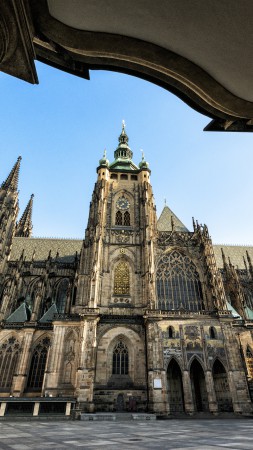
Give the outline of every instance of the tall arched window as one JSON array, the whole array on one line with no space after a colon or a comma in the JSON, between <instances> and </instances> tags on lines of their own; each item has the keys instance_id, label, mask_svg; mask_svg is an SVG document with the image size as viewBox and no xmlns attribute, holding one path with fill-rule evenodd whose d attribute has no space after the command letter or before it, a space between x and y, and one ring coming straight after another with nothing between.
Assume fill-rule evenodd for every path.
<instances>
[{"instance_id":1,"label":"tall arched window","mask_svg":"<svg viewBox=\"0 0 253 450\"><path fill-rule=\"evenodd\" d=\"M216 330L214 327L210 327L209 331L210 339L216 339L217 335Z\"/></svg>"},{"instance_id":2,"label":"tall arched window","mask_svg":"<svg viewBox=\"0 0 253 450\"><path fill-rule=\"evenodd\" d=\"M129 363L128 354L128 349L124 342L120 340L115 346L113 352L113 369L112 373L116 375L128 375L128 361Z\"/></svg>"},{"instance_id":3,"label":"tall arched window","mask_svg":"<svg viewBox=\"0 0 253 450\"><path fill-rule=\"evenodd\" d=\"M64 279L58 284L56 294L56 299L55 301L57 309L59 313L64 313L66 301L67 299L68 290L69 282L67 279Z\"/></svg>"},{"instance_id":4,"label":"tall arched window","mask_svg":"<svg viewBox=\"0 0 253 450\"><path fill-rule=\"evenodd\" d=\"M194 264L188 257L175 250L169 254L165 254L159 261L156 276L156 283L158 304L158 308L164 310L173 310L182 307L188 310L196 311L204 309L202 291L198 273Z\"/></svg>"},{"instance_id":5,"label":"tall arched window","mask_svg":"<svg viewBox=\"0 0 253 450\"><path fill-rule=\"evenodd\" d=\"M49 338L44 338L35 348L33 352L29 373L28 377L27 388L37 389L41 389L43 384L44 376L46 365L48 351L50 343Z\"/></svg>"},{"instance_id":6,"label":"tall arched window","mask_svg":"<svg viewBox=\"0 0 253 450\"><path fill-rule=\"evenodd\" d=\"M123 224L123 220L122 213L121 211L117 211L116 213L115 222L116 225L121 225Z\"/></svg>"},{"instance_id":7,"label":"tall arched window","mask_svg":"<svg viewBox=\"0 0 253 450\"><path fill-rule=\"evenodd\" d=\"M127 210L124 214L124 226L130 226L130 214Z\"/></svg>"},{"instance_id":8,"label":"tall arched window","mask_svg":"<svg viewBox=\"0 0 253 450\"><path fill-rule=\"evenodd\" d=\"M20 350L20 345L18 341L13 337L8 338L0 347L0 388L10 388L12 384L13 377L17 364L19 354Z\"/></svg>"},{"instance_id":9,"label":"tall arched window","mask_svg":"<svg viewBox=\"0 0 253 450\"><path fill-rule=\"evenodd\" d=\"M114 276L114 294L117 295L129 295L130 293L130 283L129 270L128 263L124 261L120 261L117 265L115 269Z\"/></svg>"},{"instance_id":10,"label":"tall arched window","mask_svg":"<svg viewBox=\"0 0 253 450\"><path fill-rule=\"evenodd\" d=\"M170 325L167 329L168 334L168 338L174 338L175 336L175 331L173 327L171 326Z\"/></svg>"}]
</instances>

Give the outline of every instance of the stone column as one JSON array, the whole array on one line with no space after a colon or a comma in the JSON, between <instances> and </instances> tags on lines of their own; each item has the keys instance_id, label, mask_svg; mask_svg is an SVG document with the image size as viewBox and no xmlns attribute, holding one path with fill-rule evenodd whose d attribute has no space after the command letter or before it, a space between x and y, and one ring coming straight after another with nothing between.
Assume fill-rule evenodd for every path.
<instances>
[{"instance_id":1,"label":"stone column","mask_svg":"<svg viewBox=\"0 0 253 450\"><path fill-rule=\"evenodd\" d=\"M63 344L65 332L66 325L61 323L55 323L54 328L54 335L51 347L49 351L47 369L45 374L43 390L44 392L49 391L52 396L56 396L58 391L59 385L59 378L61 367L62 358L62 354L64 349L64 345Z\"/></svg>"},{"instance_id":2,"label":"stone column","mask_svg":"<svg viewBox=\"0 0 253 450\"><path fill-rule=\"evenodd\" d=\"M191 415L194 413L195 409L193 399L191 383L190 374L188 370L184 370L183 373L182 379L183 385L184 396L185 412L190 415Z\"/></svg>"},{"instance_id":3,"label":"stone column","mask_svg":"<svg viewBox=\"0 0 253 450\"><path fill-rule=\"evenodd\" d=\"M66 405L65 415L68 416L70 416L71 410L71 402L67 402Z\"/></svg>"},{"instance_id":4,"label":"stone column","mask_svg":"<svg viewBox=\"0 0 253 450\"><path fill-rule=\"evenodd\" d=\"M218 407L215 390L214 385L214 383L212 373L209 369L205 373L205 380L208 398L208 403L210 412L214 414L217 414L218 412Z\"/></svg>"},{"instance_id":5,"label":"stone column","mask_svg":"<svg viewBox=\"0 0 253 450\"><path fill-rule=\"evenodd\" d=\"M160 331L157 323L148 319L146 323L147 354L148 387L149 396L148 411L159 414L168 414L168 403L166 379L166 372L164 368L163 356L162 349L162 345L160 337Z\"/></svg>"},{"instance_id":6,"label":"stone column","mask_svg":"<svg viewBox=\"0 0 253 450\"><path fill-rule=\"evenodd\" d=\"M86 412L94 412L94 402L93 402L95 374L96 356L96 335L97 323L99 319L96 317L89 317L84 317L83 330L81 350L80 361L80 365L77 372L77 386L76 393L82 410Z\"/></svg>"},{"instance_id":7,"label":"stone column","mask_svg":"<svg viewBox=\"0 0 253 450\"><path fill-rule=\"evenodd\" d=\"M35 402L34 405L33 416L38 416L39 414L40 403L39 402Z\"/></svg>"},{"instance_id":8,"label":"stone column","mask_svg":"<svg viewBox=\"0 0 253 450\"><path fill-rule=\"evenodd\" d=\"M19 363L16 372L18 374L13 377L12 393L16 397L20 397L23 393L26 386L30 360L31 356L31 351L33 335L35 330L33 329L25 329L24 332L25 334L23 342L23 350L20 356Z\"/></svg>"},{"instance_id":9,"label":"stone column","mask_svg":"<svg viewBox=\"0 0 253 450\"><path fill-rule=\"evenodd\" d=\"M5 402L1 402L0 413L0 417L3 417L5 414L7 403Z\"/></svg>"}]
</instances>

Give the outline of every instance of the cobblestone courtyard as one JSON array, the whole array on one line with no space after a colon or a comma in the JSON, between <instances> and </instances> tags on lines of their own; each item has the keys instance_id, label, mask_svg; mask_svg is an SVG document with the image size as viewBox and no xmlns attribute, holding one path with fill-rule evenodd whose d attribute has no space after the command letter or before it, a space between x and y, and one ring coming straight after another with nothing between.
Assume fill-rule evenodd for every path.
<instances>
[{"instance_id":1,"label":"cobblestone courtyard","mask_svg":"<svg viewBox=\"0 0 253 450\"><path fill-rule=\"evenodd\" d=\"M91 423L79 422L11 422L0 422L0 450L75 449L82 448L95 450L104 448L109 449L130 449L134 450L141 449L181 449L210 450L225 449L230 450L234 449L253 450L253 420L238 420L174 420L150 422L119 422L115 423L109 422L95 422Z\"/></svg>"}]
</instances>

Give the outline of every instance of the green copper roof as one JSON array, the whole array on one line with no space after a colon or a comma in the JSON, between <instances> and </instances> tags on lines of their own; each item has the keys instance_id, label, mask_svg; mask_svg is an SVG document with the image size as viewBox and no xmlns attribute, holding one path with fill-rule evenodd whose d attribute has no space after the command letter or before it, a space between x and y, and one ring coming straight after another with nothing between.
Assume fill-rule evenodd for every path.
<instances>
[{"instance_id":1,"label":"green copper roof","mask_svg":"<svg viewBox=\"0 0 253 450\"><path fill-rule=\"evenodd\" d=\"M249 307L245 307L245 312L246 316L248 319L249 320L253 320L253 312Z\"/></svg>"},{"instance_id":2,"label":"green copper roof","mask_svg":"<svg viewBox=\"0 0 253 450\"><path fill-rule=\"evenodd\" d=\"M238 313L227 300L226 304L227 302L227 307L228 311L231 311L233 317L236 318L241 318L241 317Z\"/></svg>"},{"instance_id":3,"label":"green copper roof","mask_svg":"<svg viewBox=\"0 0 253 450\"><path fill-rule=\"evenodd\" d=\"M39 321L39 322L43 323L52 322L53 320L54 314L57 314L58 312L57 308L54 302L51 306L45 313L41 318Z\"/></svg>"},{"instance_id":4,"label":"green copper roof","mask_svg":"<svg viewBox=\"0 0 253 450\"><path fill-rule=\"evenodd\" d=\"M25 303L24 301L6 320L7 323L23 323L29 320L30 318L30 313L29 309Z\"/></svg>"},{"instance_id":5,"label":"green copper roof","mask_svg":"<svg viewBox=\"0 0 253 450\"><path fill-rule=\"evenodd\" d=\"M118 140L119 140L119 143L117 148L114 153L114 156L115 160L109 165L110 169L125 171L138 170L138 168L132 161L133 153L128 145L128 141L129 139L125 131L125 124L123 120L122 125L122 130Z\"/></svg>"}]
</instances>

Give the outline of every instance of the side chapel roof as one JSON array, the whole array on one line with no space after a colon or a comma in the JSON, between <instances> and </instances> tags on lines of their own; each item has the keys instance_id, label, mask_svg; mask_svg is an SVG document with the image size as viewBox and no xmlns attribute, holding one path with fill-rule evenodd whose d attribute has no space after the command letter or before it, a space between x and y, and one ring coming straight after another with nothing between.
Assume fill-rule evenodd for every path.
<instances>
[{"instance_id":1,"label":"side chapel roof","mask_svg":"<svg viewBox=\"0 0 253 450\"><path fill-rule=\"evenodd\" d=\"M167 205L165 205L161 214L157 222L157 225L158 231L172 231L172 226L174 226L174 230L176 231L183 232L189 232L189 231L185 226L179 219L171 210Z\"/></svg>"}]
</instances>

